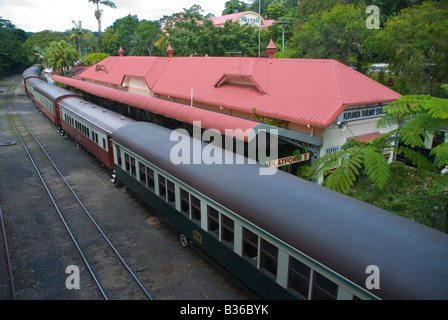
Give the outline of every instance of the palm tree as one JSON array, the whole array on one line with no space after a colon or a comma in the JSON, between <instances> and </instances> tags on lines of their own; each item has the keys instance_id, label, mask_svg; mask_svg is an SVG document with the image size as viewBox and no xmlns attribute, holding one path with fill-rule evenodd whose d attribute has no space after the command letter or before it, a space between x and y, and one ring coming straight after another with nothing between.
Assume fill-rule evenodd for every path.
<instances>
[{"instance_id":1,"label":"palm tree","mask_svg":"<svg viewBox=\"0 0 448 320\"><path fill-rule=\"evenodd\" d=\"M107 6L111 8L116 8L116 6L112 1L106 0L89 0L89 2L92 2L95 6L96 4L96 9L94 14L95 16L98 21L98 27L99 45L99 49L101 53L101 22L102 10L99 9L99 4L101 4Z\"/></svg>"},{"instance_id":2,"label":"palm tree","mask_svg":"<svg viewBox=\"0 0 448 320\"><path fill-rule=\"evenodd\" d=\"M88 39L91 39L91 37L89 33L85 31L82 30L82 23L80 20L77 24L76 22L72 20L72 24L73 23L75 27L73 28L72 32L69 37L70 40L76 37L78 42L79 55L81 58L81 38L84 37Z\"/></svg>"},{"instance_id":3,"label":"palm tree","mask_svg":"<svg viewBox=\"0 0 448 320\"><path fill-rule=\"evenodd\" d=\"M67 42L63 41L58 42L54 41L50 43L50 44L46 49L45 55L45 59L46 65L53 67L54 70L60 71L66 76L68 70L73 66L75 61L78 59L78 55L72 44Z\"/></svg>"}]
</instances>

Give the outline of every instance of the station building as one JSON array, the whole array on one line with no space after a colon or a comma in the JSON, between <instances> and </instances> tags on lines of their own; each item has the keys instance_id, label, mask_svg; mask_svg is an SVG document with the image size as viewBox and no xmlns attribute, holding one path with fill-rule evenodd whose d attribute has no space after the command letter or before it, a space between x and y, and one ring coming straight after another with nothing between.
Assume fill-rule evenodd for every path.
<instances>
[{"instance_id":1,"label":"station building","mask_svg":"<svg viewBox=\"0 0 448 320\"><path fill-rule=\"evenodd\" d=\"M277 49L272 40L267 49L270 58L256 57L175 57L173 48L168 47L168 57L143 57L123 56L122 49L119 56L112 56L83 71L74 78L53 76L54 81L68 85L98 100L92 102L111 105L118 103L137 114L137 118L162 124L173 129L199 121L204 129L214 128L224 134L224 129L265 130L276 128L280 147L278 155L267 163L294 174L300 165L308 165L324 154L336 151L350 139L368 141L394 128L377 129L376 123L383 114L383 107L399 98L400 94L336 60L320 59L277 59L273 57ZM235 137L248 143L256 136L256 133ZM301 157L292 156L299 148Z\"/></svg>"}]
</instances>

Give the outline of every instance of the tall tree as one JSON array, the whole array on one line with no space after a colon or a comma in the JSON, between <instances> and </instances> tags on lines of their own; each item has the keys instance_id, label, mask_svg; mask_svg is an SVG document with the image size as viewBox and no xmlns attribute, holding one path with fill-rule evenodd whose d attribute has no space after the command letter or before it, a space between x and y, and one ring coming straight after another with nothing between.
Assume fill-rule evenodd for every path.
<instances>
[{"instance_id":1,"label":"tall tree","mask_svg":"<svg viewBox=\"0 0 448 320\"><path fill-rule=\"evenodd\" d=\"M82 23L80 20L77 24L76 22L72 20L74 27L69 37L70 40L76 37L78 44L79 55L81 58L81 39L84 38L91 39L90 33L82 29Z\"/></svg>"},{"instance_id":2,"label":"tall tree","mask_svg":"<svg viewBox=\"0 0 448 320\"><path fill-rule=\"evenodd\" d=\"M292 51L291 56L297 58L312 58L335 59L345 64L355 66L359 64L363 59L362 44L372 31L367 28L365 23L366 19L365 11L365 7L361 6L339 4L329 11L311 14L305 23L297 25L297 29L288 46Z\"/></svg>"},{"instance_id":3,"label":"tall tree","mask_svg":"<svg viewBox=\"0 0 448 320\"><path fill-rule=\"evenodd\" d=\"M72 44L62 40L58 42L54 41L47 47L45 55L46 64L54 68L54 70L58 70L62 72L65 76L68 70L73 66L75 61L78 59L78 55Z\"/></svg>"},{"instance_id":4,"label":"tall tree","mask_svg":"<svg viewBox=\"0 0 448 320\"><path fill-rule=\"evenodd\" d=\"M161 34L161 30L159 22L155 21L141 20L135 32L136 35L140 41L145 47L147 50L149 55L151 56L155 44L158 40Z\"/></svg>"},{"instance_id":5,"label":"tall tree","mask_svg":"<svg viewBox=\"0 0 448 320\"><path fill-rule=\"evenodd\" d=\"M230 0L225 3L225 8L222 13L222 15L226 15L235 13L247 11L248 7L248 6L245 2L238 0Z\"/></svg>"},{"instance_id":6,"label":"tall tree","mask_svg":"<svg viewBox=\"0 0 448 320\"><path fill-rule=\"evenodd\" d=\"M0 76L2 76L6 73L14 71L19 71L23 70L28 63L27 56L22 44L26 39L26 35L24 31L15 27L9 20L2 19L0 18L0 37L1 41L0 52Z\"/></svg>"},{"instance_id":7,"label":"tall tree","mask_svg":"<svg viewBox=\"0 0 448 320\"><path fill-rule=\"evenodd\" d=\"M398 15L386 22L385 27L377 36L377 44L388 58L389 68L394 74L395 89L403 94L410 95L427 94L435 96L446 96L440 85L448 82L448 74L446 66L448 51L448 9L448 1L441 1L436 3L428 1L421 5L405 9Z\"/></svg>"},{"instance_id":8,"label":"tall tree","mask_svg":"<svg viewBox=\"0 0 448 320\"><path fill-rule=\"evenodd\" d=\"M100 10L99 6L100 4L111 8L116 8L116 6L113 1L107 0L89 0L89 2L92 2L95 6L96 4L96 9L94 14L96 19L98 20L98 27L99 47L100 52L101 50L101 24L102 10Z\"/></svg>"}]
</instances>

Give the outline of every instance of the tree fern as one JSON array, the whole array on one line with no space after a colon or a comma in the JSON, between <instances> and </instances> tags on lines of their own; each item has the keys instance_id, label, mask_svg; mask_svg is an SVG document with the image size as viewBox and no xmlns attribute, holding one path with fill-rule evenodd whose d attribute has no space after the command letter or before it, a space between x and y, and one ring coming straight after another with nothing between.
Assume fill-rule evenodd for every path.
<instances>
[{"instance_id":1,"label":"tree fern","mask_svg":"<svg viewBox=\"0 0 448 320\"><path fill-rule=\"evenodd\" d=\"M381 189L386 185L390 178L390 170L389 165L387 160L382 153L381 150L376 148L372 146L368 146L364 151L364 168L368 176L369 180Z\"/></svg>"},{"instance_id":2,"label":"tree fern","mask_svg":"<svg viewBox=\"0 0 448 320\"><path fill-rule=\"evenodd\" d=\"M438 167L442 167L447 165L448 163L448 143L443 143L432 149L431 153L429 154L434 155L435 155L434 165Z\"/></svg>"},{"instance_id":3,"label":"tree fern","mask_svg":"<svg viewBox=\"0 0 448 320\"><path fill-rule=\"evenodd\" d=\"M353 149L348 152L349 156L341 160L341 164L331 174L326 180L326 186L331 189L347 194L350 189L354 184L360 174L360 170L362 169L363 158L363 154L361 150L355 150Z\"/></svg>"}]
</instances>

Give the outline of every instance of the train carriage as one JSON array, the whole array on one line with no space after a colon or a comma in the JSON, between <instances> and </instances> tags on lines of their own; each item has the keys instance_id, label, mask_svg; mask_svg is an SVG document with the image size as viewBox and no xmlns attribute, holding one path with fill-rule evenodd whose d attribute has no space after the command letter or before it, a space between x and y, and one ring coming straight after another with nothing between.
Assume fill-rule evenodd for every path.
<instances>
[{"instance_id":1,"label":"train carriage","mask_svg":"<svg viewBox=\"0 0 448 320\"><path fill-rule=\"evenodd\" d=\"M40 79L40 68L37 66L32 66L24 71L22 75L23 77L23 79L25 90L26 93L29 94L27 83L27 80L32 78L39 79Z\"/></svg>"},{"instance_id":2,"label":"train carriage","mask_svg":"<svg viewBox=\"0 0 448 320\"><path fill-rule=\"evenodd\" d=\"M153 207L181 232L261 296L270 299L302 298L313 299L448 299L448 235L328 189L279 171L273 176L259 176L260 165L246 164L184 164L174 165L170 158L170 154L177 142L170 140L171 130L147 123L136 123L118 129L113 135L117 178ZM366 288L371 266L376 267L380 273L379 288Z\"/></svg>"},{"instance_id":3,"label":"train carriage","mask_svg":"<svg viewBox=\"0 0 448 320\"><path fill-rule=\"evenodd\" d=\"M111 139L111 135L114 131L122 126L135 122L134 120L120 115L116 113L86 101L78 97L68 97L58 103L60 111L61 126L62 130L68 134L106 166L110 169L114 169L114 160Z\"/></svg>"},{"instance_id":4,"label":"train carriage","mask_svg":"<svg viewBox=\"0 0 448 320\"><path fill-rule=\"evenodd\" d=\"M243 160L244 164L191 164L209 146L184 135L182 141L191 148L182 149L189 157L181 157L189 163L174 165L172 150L179 150L179 140L171 139L172 130L153 124L137 122L87 102L71 92L47 83L34 76L36 67L23 74L29 95L40 109L56 124L69 134L108 167L116 170L117 178L155 209L180 232L182 241L189 239L262 297L272 299L448 299L448 235L341 194L279 171L273 176L260 175L261 164L248 164L246 159L221 149L222 163L232 159ZM375 286L369 287L372 269L375 273Z\"/></svg>"},{"instance_id":5,"label":"train carriage","mask_svg":"<svg viewBox=\"0 0 448 320\"><path fill-rule=\"evenodd\" d=\"M34 78L29 78L25 80L29 93L33 100L35 104L59 129L61 125L60 116L58 102L65 98L70 97L78 97L80 96L70 91L65 89L48 83L40 79Z\"/></svg>"}]
</instances>

